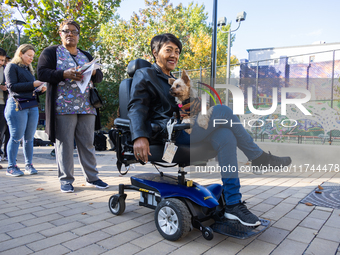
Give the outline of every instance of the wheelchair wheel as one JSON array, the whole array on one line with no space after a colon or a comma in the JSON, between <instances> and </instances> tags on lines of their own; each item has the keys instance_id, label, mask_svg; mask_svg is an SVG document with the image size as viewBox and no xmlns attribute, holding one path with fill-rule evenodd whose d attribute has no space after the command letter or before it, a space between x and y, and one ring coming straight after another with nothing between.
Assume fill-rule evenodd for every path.
<instances>
[{"instance_id":1,"label":"wheelchair wheel","mask_svg":"<svg viewBox=\"0 0 340 255\"><path fill-rule=\"evenodd\" d=\"M160 234L166 239L171 241L175 241L187 235L191 228L191 215L187 207L181 200L174 198L169 198L171 199L166 199L160 202L156 208L154 217L156 226Z\"/></svg>"},{"instance_id":2,"label":"wheelchair wheel","mask_svg":"<svg viewBox=\"0 0 340 255\"><path fill-rule=\"evenodd\" d=\"M109 202L109 208L112 214L118 215L122 214L125 210L125 201L124 197L123 197L119 195L114 195L110 197Z\"/></svg>"},{"instance_id":3,"label":"wheelchair wheel","mask_svg":"<svg viewBox=\"0 0 340 255\"><path fill-rule=\"evenodd\" d=\"M214 236L213 234L213 230L209 227L205 227L203 231L202 232L203 237L207 240L212 240Z\"/></svg>"}]
</instances>

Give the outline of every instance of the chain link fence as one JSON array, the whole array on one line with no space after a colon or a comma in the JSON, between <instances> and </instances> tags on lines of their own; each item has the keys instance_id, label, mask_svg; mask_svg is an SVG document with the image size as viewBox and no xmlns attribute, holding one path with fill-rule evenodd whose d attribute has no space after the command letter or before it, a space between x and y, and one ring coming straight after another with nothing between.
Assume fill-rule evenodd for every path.
<instances>
[{"instance_id":1,"label":"chain link fence","mask_svg":"<svg viewBox=\"0 0 340 255\"><path fill-rule=\"evenodd\" d=\"M236 65L231 65L230 83L242 90L245 100L245 114L239 116L245 127L256 141L268 141L282 143L295 143L340 145L340 50L327 51L251 62L246 61ZM280 92L282 88L300 88L310 91L311 99L303 105L312 115L305 117L297 107L287 107L286 115L281 115L280 109L282 96ZM223 103L233 108L233 94L224 87L228 82L226 76L226 65L217 67L215 87ZM188 70L187 72L194 84L198 89L198 93L202 93L202 85L197 84L197 80L210 85L210 68L201 68L194 70ZM273 88L277 88L277 96L278 106L275 112L267 116L255 115L250 112L247 100L250 96L248 92L250 87L252 92L252 98L251 102L254 108L260 110L267 110L272 107L273 99ZM301 98L306 97L301 93L291 93L286 94L286 99ZM175 76L179 77L181 75L178 71Z\"/></svg>"}]
</instances>

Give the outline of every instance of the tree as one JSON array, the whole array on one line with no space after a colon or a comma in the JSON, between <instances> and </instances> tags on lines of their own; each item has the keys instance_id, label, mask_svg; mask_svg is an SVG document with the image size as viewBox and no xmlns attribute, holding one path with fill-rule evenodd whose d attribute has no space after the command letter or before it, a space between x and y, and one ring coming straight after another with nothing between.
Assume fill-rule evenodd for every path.
<instances>
[{"instance_id":1,"label":"tree","mask_svg":"<svg viewBox=\"0 0 340 255\"><path fill-rule=\"evenodd\" d=\"M121 0L60 0L56 1L48 0L5 0L5 3L25 13L26 18L25 33L30 39L32 44L36 47L38 54L46 47L52 44L60 44L60 38L58 32L58 27L62 20L69 18L73 19L80 23L81 31L79 43L78 47L85 50L94 51L96 47L97 39L101 24L106 23L115 15L116 7L120 5Z\"/></svg>"},{"instance_id":2,"label":"tree","mask_svg":"<svg viewBox=\"0 0 340 255\"><path fill-rule=\"evenodd\" d=\"M12 22L11 23L13 13L10 9L5 6L1 4L0 7L0 47L6 50L6 51L9 56L13 56L14 53L16 49L16 41L17 39L15 35L15 28Z\"/></svg>"},{"instance_id":3,"label":"tree","mask_svg":"<svg viewBox=\"0 0 340 255\"><path fill-rule=\"evenodd\" d=\"M123 20L117 17L106 24L102 25L100 36L101 45L99 49L99 53L104 63L107 63L106 68L105 81L99 86L99 90L106 103L103 119L111 120L108 126L111 127L112 121L116 116L118 105L118 90L119 84L126 76L126 67L131 60L141 58L153 62L150 47L150 41L155 35L163 33L172 33L178 37L183 43L183 51L179 60L178 69L184 69L188 70L200 68L200 66L209 68L211 60L211 40L212 28L206 24L207 14L204 9L204 5L200 5L191 3L186 8L181 4L175 7L166 0L145 0L146 7L140 10L138 14L134 13L128 21ZM218 52L217 65L226 64L227 34L218 32ZM230 24L221 30L227 31L230 28ZM232 63L237 61L235 57Z\"/></svg>"}]
</instances>

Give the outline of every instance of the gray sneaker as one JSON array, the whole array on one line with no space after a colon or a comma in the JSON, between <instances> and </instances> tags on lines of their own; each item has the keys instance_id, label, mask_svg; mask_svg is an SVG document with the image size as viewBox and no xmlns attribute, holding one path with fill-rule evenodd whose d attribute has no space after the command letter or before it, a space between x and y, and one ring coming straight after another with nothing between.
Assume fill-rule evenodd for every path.
<instances>
[{"instance_id":1,"label":"gray sneaker","mask_svg":"<svg viewBox=\"0 0 340 255\"><path fill-rule=\"evenodd\" d=\"M27 164L25 167L25 173L30 174L30 175L37 174L38 172L33 166L32 164Z\"/></svg>"},{"instance_id":2,"label":"gray sneaker","mask_svg":"<svg viewBox=\"0 0 340 255\"><path fill-rule=\"evenodd\" d=\"M9 167L8 166L6 173L6 175L11 176L12 176L16 177L21 176L25 174L17 167L17 165Z\"/></svg>"}]
</instances>

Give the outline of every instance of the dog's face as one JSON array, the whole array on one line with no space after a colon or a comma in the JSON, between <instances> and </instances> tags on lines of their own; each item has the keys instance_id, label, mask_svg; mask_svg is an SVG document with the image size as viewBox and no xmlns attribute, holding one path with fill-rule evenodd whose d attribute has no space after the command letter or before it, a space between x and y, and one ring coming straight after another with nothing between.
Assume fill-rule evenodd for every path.
<instances>
[{"instance_id":1,"label":"dog's face","mask_svg":"<svg viewBox=\"0 0 340 255\"><path fill-rule=\"evenodd\" d=\"M169 79L169 84L171 84L172 85L169 91L169 93L173 96L177 98L178 103L180 103L189 98L190 97L191 83L190 79L185 70L184 69L181 76L182 77L176 80L172 78Z\"/></svg>"}]
</instances>

